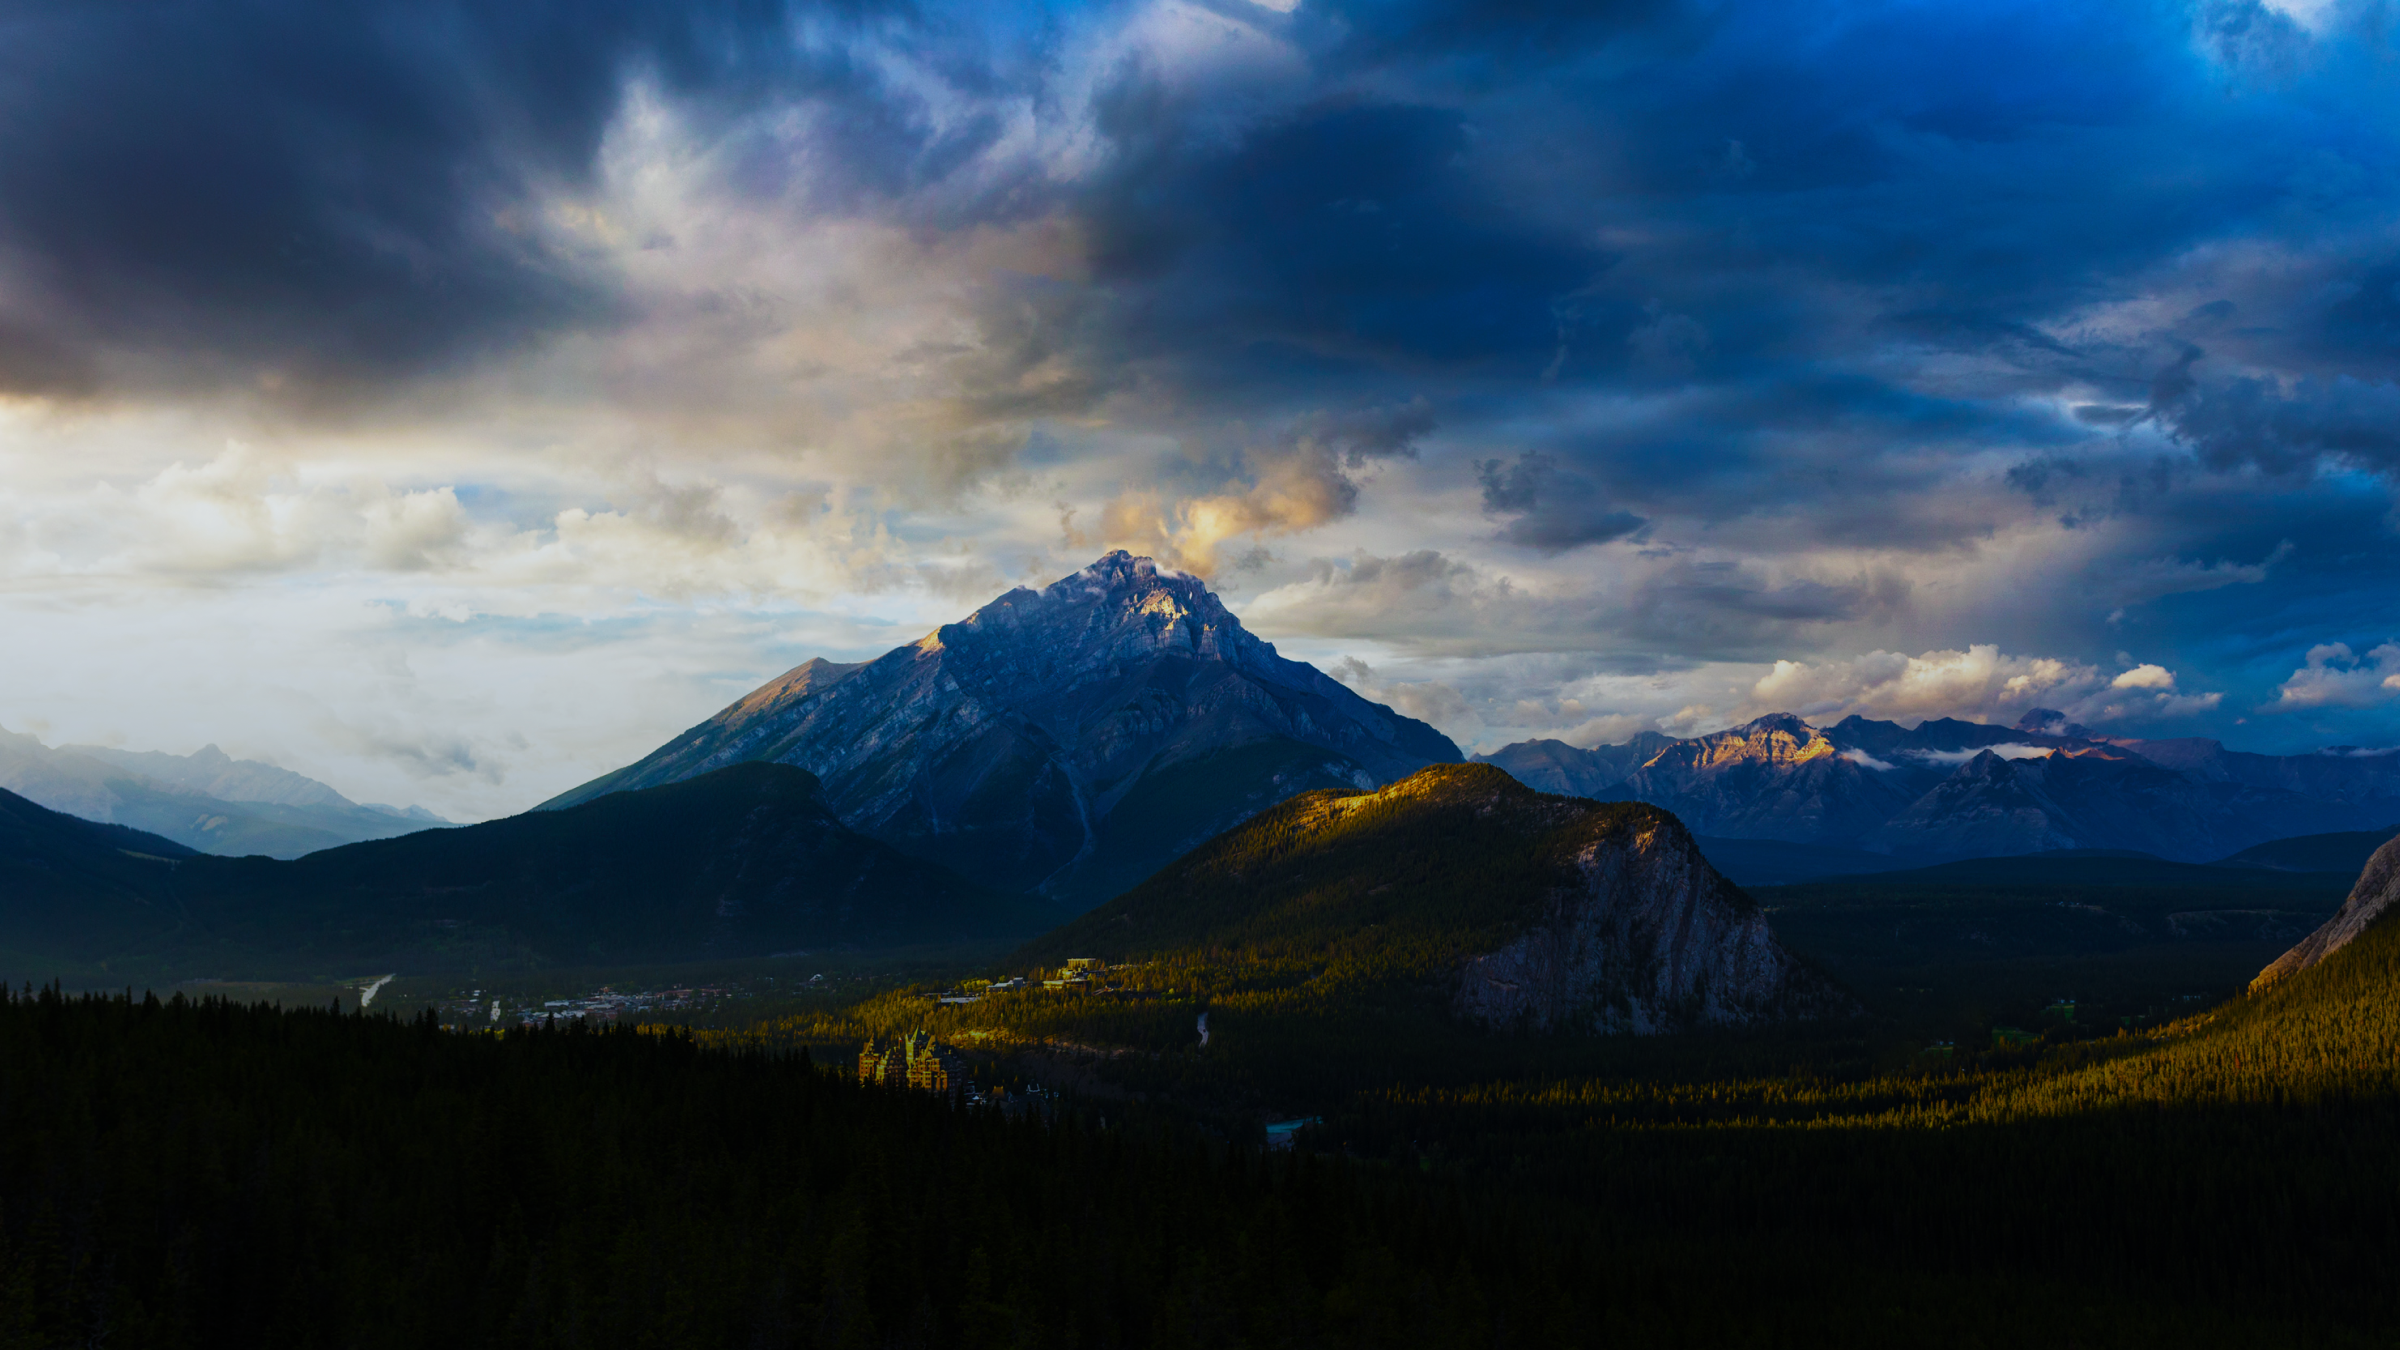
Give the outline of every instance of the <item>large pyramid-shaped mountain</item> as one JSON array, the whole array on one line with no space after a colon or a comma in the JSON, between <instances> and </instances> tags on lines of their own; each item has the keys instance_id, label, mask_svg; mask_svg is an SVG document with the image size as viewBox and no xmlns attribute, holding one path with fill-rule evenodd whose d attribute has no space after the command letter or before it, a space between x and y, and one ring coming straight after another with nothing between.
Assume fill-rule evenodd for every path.
<instances>
[{"instance_id":1,"label":"large pyramid-shaped mountain","mask_svg":"<svg viewBox=\"0 0 2400 1350\"><path fill-rule=\"evenodd\" d=\"M544 803L563 807L614 791L678 781L734 763L761 760L797 765L820 777L832 808L853 827L994 886L1039 890L1078 910L1108 898L1203 841L1292 794L1323 787L1374 788L1462 754L1436 729L1364 699L1307 664L1285 659L1245 629L1199 579L1118 551L1039 591L1019 587L921 640L859 666L813 661L778 678L638 762Z\"/></svg>"}]
</instances>

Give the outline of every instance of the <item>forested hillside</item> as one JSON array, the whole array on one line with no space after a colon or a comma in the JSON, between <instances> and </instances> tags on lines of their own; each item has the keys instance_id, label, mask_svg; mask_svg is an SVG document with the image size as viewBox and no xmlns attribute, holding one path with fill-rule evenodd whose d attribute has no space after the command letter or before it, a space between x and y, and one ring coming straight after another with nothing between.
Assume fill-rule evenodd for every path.
<instances>
[{"instance_id":1,"label":"forested hillside","mask_svg":"<svg viewBox=\"0 0 2400 1350\"><path fill-rule=\"evenodd\" d=\"M1679 1233L1694 1244L1749 1239L1942 1272L2007 1268L2200 1306L2211 1302L2283 1318L2289 1329L2400 1326L2400 1290L2387 1275L2400 1241L2400 1084L2400 924L2384 922L2313 969L2153 1033L2086 1042L2036 1061L2020 1053L1946 1056L1909 1073L1840 1082L1796 1077L1690 1081L1572 1079L1374 1093L1317 1131L1318 1145L1438 1168L1468 1185L1521 1190L1619 1233Z\"/></svg>"},{"instance_id":2,"label":"forested hillside","mask_svg":"<svg viewBox=\"0 0 2400 1350\"><path fill-rule=\"evenodd\" d=\"M1352 1135L1355 1158L1257 1155L1099 1103L1012 1122L782 1059L631 1032L466 1035L352 1013L45 994L0 1005L0 1339L13 1346L997 1347L1772 1345L2370 1345L2391 1311L2389 1100L2276 1114L2214 1099L2130 1118L2033 1112L1977 1129L1928 1128L1905 1106L1831 1093L1883 1121L1772 1125L1715 1090L1692 1090L1650 1122L1639 1109L1405 1097L1318 1133Z\"/></svg>"},{"instance_id":3,"label":"forested hillside","mask_svg":"<svg viewBox=\"0 0 2400 1350\"><path fill-rule=\"evenodd\" d=\"M1088 956L1212 965L1254 972L1253 986L1321 1000L1341 997L1391 1010L1429 1002L1455 1019L1495 1026L1641 1033L1850 1015L1856 1005L1779 945L1759 907L1712 868L1679 822L1653 807L1538 794L1490 765L1433 765L1383 789L1305 793L1221 834L1122 896L1032 942L1011 960L1017 966Z\"/></svg>"}]
</instances>

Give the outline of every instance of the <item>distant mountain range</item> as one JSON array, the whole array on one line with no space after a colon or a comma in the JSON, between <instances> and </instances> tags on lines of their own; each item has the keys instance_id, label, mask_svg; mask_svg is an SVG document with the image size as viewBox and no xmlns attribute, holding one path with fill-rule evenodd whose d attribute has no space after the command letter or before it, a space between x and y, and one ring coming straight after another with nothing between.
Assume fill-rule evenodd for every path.
<instances>
[{"instance_id":1,"label":"distant mountain range","mask_svg":"<svg viewBox=\"0 0 2400 1350\"><path fill-rule=\"evenodd\" d=\"M232 759L212 744L188 756L79 745L48 747L34 736L0 730L0 788L48 808L98 822L124 824L165 837L195 851L233 856L256 854L286 859L347 843L391 837L450 823L419 807L398 808L354 803L324 783L263 762Z\"/></svg>"},{"instance_id":2,"label":"distant mountain range","mask_svg":"<svg viewBox=\"0 0 2400 1350\"><path fill-rule=\"evenodd\" d=\"M1031 934L1059 917L1047 903L993 891L849 830L827 810L815 778L789 766L751 764L564 810L327 849L296 860L202 856L156 835L70 817L0 791L0 959L20 974L56 973L341 975L368 964L405 970L494 969L758 956L822 945L888 947Z\"/></svg>"},{"instance_id":3,"label":"distant mountain range","mask_svg":"<svg viewBox=\"0 0 2400 1350\"><path fill-rule=\"evenodd\" d=\"M730 764L759 761L803 767L824 781L829 805L851 826L905 851L1008 890L1037 891L1077 911L1116 894L1210 837L1284 798L1320 787L1371 788L1463 754L1438 730L1367 699L1249 633L1199 579L1119 551L1038 591L1019 587L923 639L861 665L812 661L776 679L637 762L545 802L546 810L590 801L615 791L675 782Z\"/></svg>"},{"instance_id":4,"label":"distant mountain range","mask_svg":"<svg viewBox=\"0 0 2400 1350\"><path fill-rule=\"evenodd\" d=\"M1923 861L2081 849L2129 849L2181 861L2213 861L2269 841L2302 835L2383 829L2400 820L2400 756L2341 747L2311 755L2271 756L2226 751L2218 741L2104 739L2048 710L2035 710L2012 729L1940 718L1911 727L1853 716L1824 729L1783 713L1710 735L1676 740L1649 733L1626 745L1581 749L1553 740L1525 741L1481 757L1540 790L1653 803L1672 811L1697 834L1715 840L1775 841L1844 850L1865 857Z\"/></svg>"}]
</instances>

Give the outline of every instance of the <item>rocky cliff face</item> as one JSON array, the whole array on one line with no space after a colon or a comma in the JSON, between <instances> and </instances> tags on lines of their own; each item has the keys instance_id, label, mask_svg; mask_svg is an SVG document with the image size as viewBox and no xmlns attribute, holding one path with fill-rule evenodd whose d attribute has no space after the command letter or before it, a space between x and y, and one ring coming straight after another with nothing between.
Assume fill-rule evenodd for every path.
<instances>
[{"instance_id":1,"label":"rocky cliff face","mask_svg":"<svg viewBox=\"0 0 2400 1350\"><path fill-rule=\"evenodd\" d=\"M921 640L856 668L813 662L719 714L638 763L544 804L553 808L757 759L794 765L818 775L836 812L856 829L1004 888L1038 888L1078 908L1106 897L1215 833L1288 795L1327 785L1371 786L1459 756L1458 747L1432 728L1365 699L1250 634L1200 580L1119 551L1041 590L1018 588Z\"/></svg>"},{"instance_id":2,"label":"rocky cliff face","mask_svg":"<svg viewBox=\"0 0 2400 1350\"><path fill-rule=\"evenodd\" d=\"M2400 838L2384 844L2369 860L2341 909L2327 922L2264 969L2251 985L2254 991L2320 963L2360 935L2400 904Z\"/></svg>"},{"instance_id":3,"label":"rocky cliff face","mask_svg":"<svg viewBox=\"0 0 2400 1350\"><path fill-rule=\"evenodd\" d=\"M1703 859L1688 832L1663 811L1619 823L1582 822L1591 837L1572 852L1572 862L1535 923L1501 949L1466 961L1458 972L1453 1007L1466 1017L1498 1026L1544 1029L1572 1027L1641 1034L1701 1026L1721 1026L1854 1013L1852 1001L1817 973L1797 963L1773 936L1766 915Z\"/></svg>"},{"instance_id":4,"label":"rocky cliff face","mask_svg":"<svg viewBox=\"0 0 2400 1350\"><path fill-rule=\"evenodd\" d=\"M1702 836L1850 848L1919 859L2006 855L2070 848L2135 849L2182 861L2211 861L2273 839L2330 831L2370 829L2400 818L2400 756L2345 752L2279 757L2227 753L2215 741L2105 741L2054 713L2038 710L2013 729L1938 718L1911 728L1854 716L1822 730L1786 713L1699 738L1581 751L1552 742L1526 742L1480 757L1521 774L1529 784L1599 797L1647 801L1666 807ZM1618 779L1585 768L1631 755L1641 761Z\"/></svg>"}]
</instances>

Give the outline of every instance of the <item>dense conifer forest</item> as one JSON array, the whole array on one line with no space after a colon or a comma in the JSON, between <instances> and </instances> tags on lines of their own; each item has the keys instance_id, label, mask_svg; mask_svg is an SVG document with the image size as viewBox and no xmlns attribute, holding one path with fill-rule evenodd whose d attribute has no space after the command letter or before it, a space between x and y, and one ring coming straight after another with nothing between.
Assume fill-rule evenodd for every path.
<instances>
[{"instance_id":1,"label":"dense conifer forest","mask_svg":"<svg viewBox=\"0 0 2400 1350\"><path fill-rule=\"evenodd\" d=\"M621 1031L455 1036L432 1022L152 998L67 998L46 991L0 1006L0 1346L852 1346L1225 1345L1273 1336L1329 1345L1470 1344L1558 1337L1588 1308L1570 1253L1545 1253L1429 1190L1393 1187L1366 1169L1248 1154L1073 1113L1014 1123L918 1094L866 1087L797 1058L701 1050L685 1038Z\"/></svg>"},{"instance_id":2,"label":"dense conifer forest","mask_svg":"<svg viewBox=\"0 0 2400 1350\"><path fill-rule=\"evenodd\" d=\"M843 1346L2178 1345L2381 1345L2400 1317L2389 1258L2400 1249L2400 926L2384 923L2316 970L2159 1031L1883 1076L1593 1074L1354 1092L1289 1154L1263 1152L1201 1115L1099 1094L1015 1119L856 1081L773 1035L574 1030L473 1034L337 1010L27 992L0 1006L0 1346Z\"/></svg>"}]
</instances>

